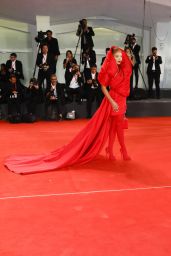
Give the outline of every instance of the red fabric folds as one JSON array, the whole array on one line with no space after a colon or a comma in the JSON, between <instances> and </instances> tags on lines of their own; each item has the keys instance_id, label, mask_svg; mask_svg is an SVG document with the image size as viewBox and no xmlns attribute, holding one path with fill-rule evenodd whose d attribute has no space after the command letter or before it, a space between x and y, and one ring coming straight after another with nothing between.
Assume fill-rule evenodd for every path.
<instances>
[{"instance_id":1,"label":"red fabric folds","mask_svg":"<svg viewBox=\"0 0 171 256\"><path fill-rule=\"evenodd\" d=\"M74 164L82 164L87 162L95 158L99 153L104 144L107 140L109 132L109 116L111 109L111 107L105 98L100 107L92 119L88 123L75 137L70 143L65 146L47 154L35 155L14 155L7 158L5 162L5 166L10 170L16 173L23 174L43 172L58 169L64 167L70 166Z\"/></svg>"},{"instance_id":2,"label":"red fabric folds","mask_svg":"<svg viewBox=\"0 0 171 256\"><path fill-rule=\"evenodd\" d=\"M83 129L75 136L71 142L64 146L54 151L47 154L33 155L17 155L9 156L5 161L5 165L9 170L19 174L25 174L43 172L54 170L65 167L70 166L74 164L82 164L90 161L96 157L100 152L102 148L106 142L108 138L110 130L110 117L114 111L112 109L111 105L105 97L102 104L93 117ZM118 74L118 67L112 54L112 47L103 65L99 74L99 79L102 85L110 85L111 90L110 92L112 97L117 98L119 94L123 100L127 99L125 98L129 93L129 81L131 73L130 69L131 65L129 60L125 53L122 53L123 57L123 62ZM126 103L119 100L121 106ZM125 109L125 104L123 110Z\"/></svg>"}]
</instances>

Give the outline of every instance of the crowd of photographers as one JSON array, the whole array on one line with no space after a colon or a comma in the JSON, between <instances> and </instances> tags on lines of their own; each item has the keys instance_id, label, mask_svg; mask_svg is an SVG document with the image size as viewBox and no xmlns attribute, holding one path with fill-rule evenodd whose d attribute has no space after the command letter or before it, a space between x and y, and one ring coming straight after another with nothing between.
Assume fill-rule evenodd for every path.
<instances>
[{"instance_id":1,"label":"crowd of photographers","mask_svg":"<svg viewBox=\"0 0 171 256\"><path fill-rule=\"evenodd\" d=\"M92 105L95 100L97 108L100 105L103 98L103 94L98 79L98 75L96 61L96 54L93 49L94 45L92 37L95 35L92 27L88 27L86 19L82 19L79 24L76 35L78 36L78 45L81 40L81 50L80 63L84 68L82 73L79 66L71 50L66 51L66 57L63 62L63 67L65 70L65 84L59 84L56 74L56 68L58 57L60 54L58 40L52 36L52 31L39 32L36 40L40 47L40 52L37 53L36 66L38 69L38 74L37 79L34 77L30 79L29 87L24 86L21 81L24 79L22 64L17 58L16 53L11 53L10 58L6 63L1 64L0 71L0 106L3 104L7 104L8 114L8 120L11 122L34 122L36 119L36 113L37 105L43 102L45 107L44 114L45 112L44 118L47 120L61 120L67 117L66 105L75 101L78 105L82 104L83 100L86 100L87 119L92 117ZM130 81L130 99L134 99L134 93L136 88L138 88L139 71L140 59L139 55L140 47L137 43L134 35L128 35L125 42L125 50L131 57L133 65L133 72L135 75L135 88L133 85L133 73ZM161 57L157 55L157 48L152 48L152 55L148 56L146 60L148 67L147 71L149 84L149 97L152 97L152 91L153 81L155 81L156 87L156 94L157 98L160 98L160 89L159 85L160 77L160 65L162 62ZM24 115L22 109L24 103L25 107ZM103 57L101 63L102 65L106 57ZM75 118L71 113L70 118L73 119ZM109 49L108 47L106 50L106 54ZM0 112L1 116L1 120L3 117Z\"/></svg>"}]
</instances>

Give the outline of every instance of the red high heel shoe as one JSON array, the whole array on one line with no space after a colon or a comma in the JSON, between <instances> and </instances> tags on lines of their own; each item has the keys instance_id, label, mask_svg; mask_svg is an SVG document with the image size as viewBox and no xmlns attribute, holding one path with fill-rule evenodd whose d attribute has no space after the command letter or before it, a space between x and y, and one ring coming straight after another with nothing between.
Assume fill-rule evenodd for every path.
<instances>
[{"instance_id":1,"label":"red high heel shoe","mask_svg":"<svg viewBox=\"0 0 171 256\"><path fill-rule=\"evenodd\" d=\"M122 158L124 161L130 161L131 159L132 158L128 155L126 150L123 150L121 147L120 151Z\"/></svg>"},{"instance_id":2,"label":"red high heel shoe","mask_svg":"<svg viewBox=\"0 0 171 256\"><path fill-rule=\"evenodd\" d=\"M106 152L106 156L109 160L116 161L116 159L114 155L112 155L114 154L110 152L108 147L107 146L105 150Z\"/></svg>"}]
</instances>

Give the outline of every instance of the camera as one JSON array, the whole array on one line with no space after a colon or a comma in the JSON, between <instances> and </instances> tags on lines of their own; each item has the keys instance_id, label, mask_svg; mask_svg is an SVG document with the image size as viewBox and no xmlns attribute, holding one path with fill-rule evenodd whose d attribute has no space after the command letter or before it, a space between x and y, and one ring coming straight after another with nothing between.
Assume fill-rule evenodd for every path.
<instances>
[{"instance_id":1,"label":"camera","mask_svg":"<svg viewBox=\"0 0 171 256\"><path fill-rule=\"evenodd\" d=\"M42 43L45 38L45 36L47 33L42 31L38 31L38 35L35 37L35 41L38 43Z\"/></svg>"},{"instance_id":2,"label":"camera","mask_svg":"<svg viewBox=\"0 0 171 256\"><path fill-rule=\"evenodd\" d=\"M42 64L38 67L41 69L46 72L49 68L49 65L46 63Z\"/></svg>"},{"instance_id":3,"label":"camera","mask_svg":"<svg viewBox=\"0 0 171 256\"><path fill-rule=\"evenodd\" d=\"M85 19L83 19L79 21L79 24L83 30L84 30L86 26L85 21Z\"/></svg>"},{"instance_id":4,"label":"camera","mask_svg":"<svg viewBox=\"0 0 171 256\"><path fill-rule=\"evenodd\" d=\"M78 71L79 73L79 66L77 65L73 65L72 68L72 73L75 75Z\"/></svg>"},{"instance_id":5,"label":"camera","mask_svg":"<svg viewBox=\"0 0 171 256\"><path fill-rule=\"evenodd\" d=\"M130 35L132 34L127 34L124 44L129 47L131 48L133 43L133 41L135 38L135 34Z\"/></svg>"},{"instance_id":6,"label":"camera","mask_svg":"<svg viewBox=\"0 0 171 256\"><path fill-rule=\"evenodd\" d=\"M92 84L91 88L93 89L97 89L98 87L98 85L97 80L93 79L92 80Z\"/></svg>"},{"instance_id":7,"label":"camera","mask_svg":"<svg viewBox=\"0 0 171 256\"><path fill-rule=\"evenodd\" d=\"M57 100L58 98L59 97L55 96L54 91L54 89L50 94L50 99L53 100Z\"/></svg>"}]
</instances>

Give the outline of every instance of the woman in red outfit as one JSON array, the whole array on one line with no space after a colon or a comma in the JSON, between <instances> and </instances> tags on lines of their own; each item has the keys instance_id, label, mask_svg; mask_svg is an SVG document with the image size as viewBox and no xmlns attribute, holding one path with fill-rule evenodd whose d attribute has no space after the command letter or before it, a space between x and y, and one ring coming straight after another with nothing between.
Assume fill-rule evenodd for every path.
<instances>
[{"instance_id":1,"label":"woman in red outfit","mask_svg":"<svg viewBox=\"0 0 171 256\"><path fill-rule=\"evenodd\" d=\"M84 128L76 135L72 141L63 147L47 154L33 155L16 155L10 156L6 159L5 164L6 167L13 172L22 174L35 173L48 171L66 167L75 164L82 164L92 160L98 155L108 140L108 146L106 149L110 159L114 160L115 158L113 154L113 145L116 133L121 147L121 153L124 160L130 160L130 157L128 156L124 141L124 131L123 127L124 117L126 110L126 98L129 94L130 80L132 69L132 65L129 58L122 49L115 47L111 47L110 51L109 51L98 76L99 81L102 85L102 89L105 97L101 105L93 117ZM108 93L106 87L110 85L110 90Z\"/></svg>"},{"instance_id":2,"label":"woman in red outfit","mask_svg":"<svg viewBox=\"0 0 171 256\"><path fill-rule=\"evenodd\" d=\"M127 153L127 152L124 140L124 120L126 109L126 98L129 94L129 84L127 80L130 75L131 69L131 60L128 54L130 60L126 61L126 56L124 56L124 52L119 48L112 47L110 54L107 61L102 68L98 78L102 86L102 90L112 107L112 110L110 116L110 127L108 147L106 148L106 152L111 160L116 160L113 154L113 145L115 140L116 134L121 147L120 150L124 160L131 160ZM110 87L110 93L105 87L109 85Z\"/></svg>"}]
</instances>

